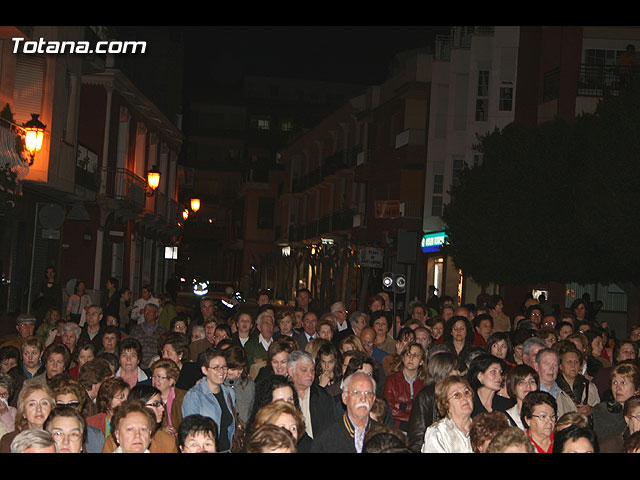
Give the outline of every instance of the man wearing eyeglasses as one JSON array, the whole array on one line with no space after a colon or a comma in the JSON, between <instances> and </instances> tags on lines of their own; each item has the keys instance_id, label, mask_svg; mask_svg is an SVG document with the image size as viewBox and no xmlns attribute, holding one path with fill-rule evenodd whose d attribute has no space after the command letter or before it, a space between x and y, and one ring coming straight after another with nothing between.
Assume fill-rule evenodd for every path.
<instances>
[{"instance_id":1,"label":"man wearing eyeglasses","mask_svg":"<svg viewBox=\"0 0 640 480\"><path fill-rule=\"evenodd\" d=\"M85 341L89 341L94 344L96 353L102 348L103 327L100 325L103 317L103 311L101 306L97 305L92 305L88 307L86 314L86 323L78 339L79 344Z\"/></svg>"},{"instance_id":2,"label":"man wearing eyeglasses","mask_svg":"<svg viewBox=\"0 0 640 480\"><path fill-rule=\"evenodd\" d=\"M376 382L372 377L362 372L356 372L345 379L343 383L342 401L346 406L346 410L343 416L335 421L329 428L315 439L313 443L312 452L317 453L361 453L366 433L375 422L370 417L370 413L376 398Z\"/></svg>"}]
</instances>

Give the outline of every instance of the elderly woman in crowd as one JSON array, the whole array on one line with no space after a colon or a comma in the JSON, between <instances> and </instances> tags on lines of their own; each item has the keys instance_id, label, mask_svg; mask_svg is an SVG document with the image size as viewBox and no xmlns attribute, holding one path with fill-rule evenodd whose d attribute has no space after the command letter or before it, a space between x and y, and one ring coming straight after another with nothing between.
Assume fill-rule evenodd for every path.
<instances>
[{"instance_id":1,"label":"elderly woman in crowd","mask_svg":"<svg viewBox=\"0 0 640 480\"><path fill-rule=\"evenodd\" d=\"M160 391L161 395L161 399L165 409L165 415L163 416L162 427L177 432L182 421L182 414L181 407L186 391L176 387L176 382L181 372L173 360L165 359L160 359L152 363L150 367L152 385Z\"/></svg>"},{"instance_id":2,"label":"elderly woman in crowd","mask_svg":"<svg viewBox=\"0 0 640 480\"><path fill-rule=\"evenodd\" d=\"M435 392L437 408L443 418L430 426L426 429L423 447L421 451L425 453L473 453L469 434L471 427L471 414L473 410L473 392L467 380L462 377L450 376L436 384Z\"/></svg>"},{"instance_id":3,"label":"elderly woman in crowd","mask_svg":"<svg viewBox=\"0 0 640 480\"><path fill-rule=\"evenodd\" d=\"M521 419L527 435L534 445L538 453L551 453L553 448L554 434L554 428L557 416L557 411L556 402L552 395L546 392L540 391L534 391L527 394L523 401L521 411Z\"/></svg>"},{"instance_id":4,"label":"elderly woman in crowd","mask_svg":"<svg viewBox=\"0 0 640 480\"><path fill-rule=\"evenodd\" d=\"M297 453L295 440L289 431L283 428L273 425L267 424L252 432L247 439L247 453Z\"/></svg>"},{"instance_id":5,"label":"elderly woman in crowd","mask_svg":"<svg viewBox=\"0 0 640 480\"><path fill-rule=\"evenodd\" d=\"M58 453L79 453L83 452L86 427L86 421L77 408L63 407L55 407L51 412L43 428L48 431L53 437L56 443Z\"/></svg>"},{"instance_id":6,"label":"elderly woman in crowd","mask_svg":"<svg viewBox=\"0 0 640 480\"><path fill-rule=\"evenodd\" d=\"M489 354L480 354L471 361L467 377L474 392L474 409L472 415L474 417L480 413L496 411L506 412L513 405L513 401L498 394L502 387L505 363L499 358Z\"/></svg>"},{"instance_id":7,"label":"elderly woman in crowd","mask_svg":"<svg viewBox=\"0 0 640 480\"><path fill-rule=\"evenodd\" d=\"M192 414L199 414L211 417L219 427L218 447L221 453L231 451L232 441L236 423L235 414L235 391L224 384L228 371L227 361L224 352L213 348L209 348L200 355L202 372L204 376L198 383L187 392L183 401L182 408L183 418Z\"/></svg>"},{"instance_id":8,"label":"elderly woman in crowd","mask_svg":"<svg viewBox=\"0 0 640 480\"><path fill-rule=\"evenodd\" d=\"M130 391L127 400L122 404L137 400L141 402L146 408L152 412L155 420L151 441L148 448L151 453L178 453L176 440L177 432L173 434L173 430L168 431L162 427L165 412L160 391L151 385L145 384L139 384ZM106 439L103 453L110 453L116 450L117 446L112 435Z\"/></svg>"},{"instance_id":9,"label":"elderly woman in crowd","mask_svg":"<svg viewBox=\"0 0 640 480\"><path fill-rule=\"evenodd\" d=\"M588 417L591 415L592 408L600 402L598 391L595 385L580 373L584 361L584 357L580 351L572 346L567 347L561 347L559 350L559 371L556 382L560 389L556 399L557 400L558 416L571 411L578 411Z\"/></svg>"},{"instance_id":10,"label":"elderly woman in crowd","mask_svg":"<svg viewBox=\"0 0 640 480\"><path fill-rule=\"evenodd\" d=\"M526 429L522 422L521 418L522 402L529 392L538 390L539 386L539 376L536 370L526 364L522 364L516 366L509 370L506 377L506 386L509 397L515 404L505 412L510 420L512 424L524 431Z\"/></svg>"},{"instance_id":11,"label":"elderly woman in crowd","mask_svg":"<svg viewBox=\"0 0 640 480\"><path fill-rule=\"evenodd\" d=\"M156 428L156 418L151 409L147 408L141 400L133 399L124 402L116 408L113 417L113 434L118 445L113 453L150 453L149 447Z\"/></svg>"},{"instance_id":12,"label":"elderly woman in crowd","mask_svg":"<svg viewBox=\"0 0 640 480\"><path fill-rule=\"evenodd\" d=\"M38 382L29 382L24 384L18 396L15 420L15 430L4 435L0 441L0 453L10 453L11 449L11 443L16 436L22 431L30 429L43 429L44 424L51 411L55 406L55 398L53 392L46 384Z\"/></svg>"},{"instance_id":13,"label":"elderly woman in crowd","mask_svg":"<svg viewBox=\"0 0 640 480\"><path fill-rule=\"evenodd\" d=\"M62 342L69 350L72 356L75 350L76 346L81 334L81 329L76 323L72 322L66 322L62 327L61 332L61 336Z\"/></svg>"},{"instance_id":14,"label":"elderly woman in crowd","mask_svg":"<svg viewBox=\"0 0 640 480\"><path fill-rule=\"evenodd\" d=\"M384 396L388 402L391 408L391 412L396 426L405 432L408 432L408 424L413 402L417 394L423 387L427 377L426 360L426 353L422 345L416 342L413 342L406 345L401 353L402 361L402 369L386 378L384 389Z\"/></svg>"},{"instance_id":15,"label":"elderly woman in crowd","mask_svg":"<svg viewBox=\"0 0 640 480\"><path fill-rule=\"evenodd\" d=\"M599 439L604 439L608 436L622 432L626 426L623 413L625 402L630 398L640 392L640 371L636 365L632 363L619 363L612 369L611 376L611 390L613 395L613 399L609 401L602 401L593 408L593 427L596 434Z\"/></svg>"},{"instance_id":16,"label":"elderly woman in crowd","mask_svg":"<svg viewBox=\"0 0 640 480\"><path fill-rule=\"evenodd\" d=\"M435 393L435 387L437 383L451 375L460 375L460 360L455 354L444 352L433 356L428 361L424 387L418 392L412 404L412 409L409 417L408 432L407 432L409 447L413 450L418 452L421 451L424 441L424 435L427 428L441 418L436 404Z\"/></svg>"}]
</instances>

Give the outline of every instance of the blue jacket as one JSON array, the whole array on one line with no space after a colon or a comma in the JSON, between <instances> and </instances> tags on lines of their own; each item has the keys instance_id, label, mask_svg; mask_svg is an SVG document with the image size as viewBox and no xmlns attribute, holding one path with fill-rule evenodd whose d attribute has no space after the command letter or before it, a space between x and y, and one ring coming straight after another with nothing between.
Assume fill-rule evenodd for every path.
<instances>
[{"instance_id":1,"label":"blue jacket","mask_svg":"<svg viewBox=\"0 0 640 480\"><path fill-rule=\"evenodd\" d=\"M204 377L197 382L186 394L183 400L182 407L182 414L183 418L193 414L198 414L209 417L214 421L219 429L222 412L222 410L216 398L209 388L206 377ZM235 393L233 389L223 384L220 386L224 395L228 410L232 412L235 405ZM235 416L227 431L230 445L231 444L234 431L235 431ZM230 395L233 407L229 402Z\"/></svg>"}]
</instances>

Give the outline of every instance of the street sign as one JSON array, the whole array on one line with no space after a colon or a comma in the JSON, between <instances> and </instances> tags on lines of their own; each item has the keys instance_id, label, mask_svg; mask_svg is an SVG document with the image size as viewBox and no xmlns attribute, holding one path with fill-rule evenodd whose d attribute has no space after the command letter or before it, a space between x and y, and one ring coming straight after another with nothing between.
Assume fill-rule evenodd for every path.
<instances>
[{"instance_id":1,"label":"street sign","mask_svg":"<svg viewBox=\"0 0 640 480\"><path fill-rule=\"evenodd\" d=\"M361 247L359 250L359 261L361 266L366 267L381 268L383 265L383 252L381 249L372 247Z\"/></svg>"}]
</instances>

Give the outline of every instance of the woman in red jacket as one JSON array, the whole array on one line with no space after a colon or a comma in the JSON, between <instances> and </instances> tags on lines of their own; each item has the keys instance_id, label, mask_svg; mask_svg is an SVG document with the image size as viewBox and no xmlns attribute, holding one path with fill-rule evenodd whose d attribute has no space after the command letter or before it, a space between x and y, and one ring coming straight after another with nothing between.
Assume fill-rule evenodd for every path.
<instances>
[{"instance_id":1,"label":"woman in red jacket","mask_svg":"<svg viewBox=\"0 0 640 480\"><path fill-rule=\"evenodd\" d=\"M416 342L412 342L407 344L401 353L402 363L402 369L386 378L384 389L384 395L391 407L393 419L397 427L406 432L408 429L408 422L411 411L412 402L418 392L423 388L426 375L426 353L422 345Z\"/></svg>"}]
</instances>

